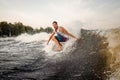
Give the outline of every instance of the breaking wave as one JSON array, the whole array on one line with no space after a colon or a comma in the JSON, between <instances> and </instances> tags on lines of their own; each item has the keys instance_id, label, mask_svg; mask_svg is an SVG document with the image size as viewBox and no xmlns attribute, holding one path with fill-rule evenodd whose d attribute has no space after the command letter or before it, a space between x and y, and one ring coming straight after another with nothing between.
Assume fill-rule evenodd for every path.
<instances>
[{"instance_id":1,"label":"breaking wave","mask_svg":"<svg viewBox=\"0 0 120 80\"><path fill-rule=\"evenodd\" d=\"M1 73L0 74L0 78L6 80L119 80L120 76L120 56L119 58L120 50L120 36L119 38L120 33L120 29L99 30L89 30L81 29L79 36L82 39L79 41L75 41L75 40L71 38L68 42L64 43L61 43L65 46L61 52L55 52L51 49L55 46L55 43L51 41L49 45L46 45L46 41L47 41L50 35L51 34L43 33L39 33L32 35L26 34L26 33L19 36L15 38L5 39L0 38L1 43L0 44L0 60L1 64L0 65L0 69Z\"/></svg>"}]
</instances>

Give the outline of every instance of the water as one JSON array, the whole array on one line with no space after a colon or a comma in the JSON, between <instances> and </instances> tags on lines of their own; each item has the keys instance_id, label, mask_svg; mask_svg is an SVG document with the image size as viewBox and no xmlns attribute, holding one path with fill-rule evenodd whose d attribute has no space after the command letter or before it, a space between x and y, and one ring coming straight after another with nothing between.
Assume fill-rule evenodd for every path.
<instances>
[{"instance_id":1,"label":"water","mask_svg":"<svg viewBox=\"0 0 120 80\"><path fill-rule=\"evenodd\" d=\"M120 49L118 48L115 50L112 49L119 45L115 43L120 39L113 40L114 36L110 37L111 33L115 33L110 30L108 32L104 31L103 31L99 34L100 31L82 30L81 29L81 34L80 34L82 38L81 41L78 42L73 39L71 39L67 42L65 43L61 43L65 46L61 52L55 52L51 49L53 48L55 44L51 41L49 45L47 47L46 42L50 34L44 33L39 33L34 35L24 34L21 35L17 37L9 38L0 38L0 79L3 80L117 80L119 79L119 75L120 67L118 63L120 62L118 55ZM115 55L115 61L113 58L113 54L114 56L116 52L117 58ZM117 65L117 68L113 67Z\"/></svg>"}]
</instances>

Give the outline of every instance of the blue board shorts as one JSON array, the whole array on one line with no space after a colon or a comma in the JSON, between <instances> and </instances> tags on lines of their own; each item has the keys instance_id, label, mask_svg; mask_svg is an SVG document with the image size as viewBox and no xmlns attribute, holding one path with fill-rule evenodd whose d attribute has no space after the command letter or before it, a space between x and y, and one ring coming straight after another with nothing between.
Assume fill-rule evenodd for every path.
<instances>
[{"instance_id":1,"label":"blue board shorts","mask_svg":"<svg viewBox=\"0 0 120 80\"><path fill-rule=\"evenodd\" d=\"M60 42L65 42L69 39L68 38L59 34L58 34L54 37Z\"/></svg>"}]
</instances>

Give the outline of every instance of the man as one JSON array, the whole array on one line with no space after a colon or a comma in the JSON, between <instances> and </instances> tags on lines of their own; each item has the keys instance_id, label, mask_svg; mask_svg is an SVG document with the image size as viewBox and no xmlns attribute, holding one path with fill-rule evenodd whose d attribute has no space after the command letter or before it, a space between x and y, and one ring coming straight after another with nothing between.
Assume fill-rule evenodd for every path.
<instances>
[{"instance_id":1,"label":"man","mask_svg":"<svg viewBox=\"0 0 120 80\"><path fill-rule=\"evenodd\" d=\"M56 21L53 21L52 26L53 24L54 30L49 38L49 39L47 43L48 46L50 40L52 39L56 44L57 46L55 50L60 51L62 48L62 44L59 42L65 42L69 39L68 38L64 36L67 35L72 37L76 39L77 40L81 40L70 33L64 28L63 27L59 27Z\"/></svg>"}]
</instances>

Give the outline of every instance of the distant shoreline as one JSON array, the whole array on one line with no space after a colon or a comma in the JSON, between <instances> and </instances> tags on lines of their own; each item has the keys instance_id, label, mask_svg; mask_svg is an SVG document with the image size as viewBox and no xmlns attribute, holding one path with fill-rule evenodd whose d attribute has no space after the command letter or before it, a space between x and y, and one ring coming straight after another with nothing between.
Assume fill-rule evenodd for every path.
<instances>
[{"instance_id":1,"label":"distant shoreline","mask_svg":"<svg viewBox=\"0 0 120 80\"><path fill-rule=\"evenodd\" d=\"M51 27L47 27L45 28L41 27L38 29L34 29L30 26L22 24L24 23L18 22L13 23L15 24L9 23L7 21L3 21L1 22L0 23L0 38L3 37L1 38L11 37L15 37L23 33L33 34L43 32L51 33L53 30Z\"/></svg>"}]
</instances>

